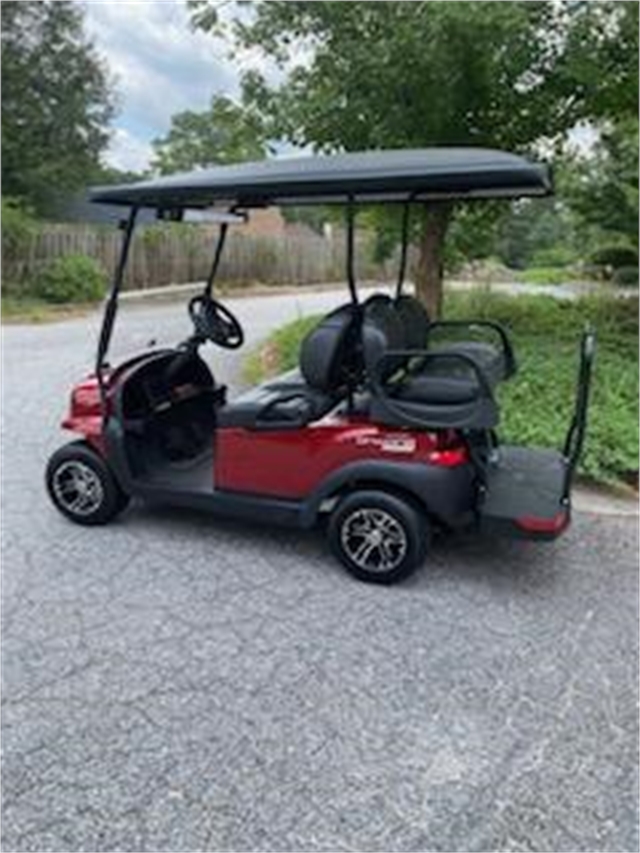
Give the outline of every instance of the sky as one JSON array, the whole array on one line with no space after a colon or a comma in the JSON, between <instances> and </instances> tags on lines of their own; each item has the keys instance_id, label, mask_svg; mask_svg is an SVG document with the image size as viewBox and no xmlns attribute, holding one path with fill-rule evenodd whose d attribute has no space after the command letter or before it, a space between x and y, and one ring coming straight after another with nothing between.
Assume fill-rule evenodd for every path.
<instances>
[{"instance_id":1,"label":"sky","mask_svg":"<svg viewBox=\"0 0 640 853\"><path fill-rule=\"evenodd\" d=\"M239 95L239 75L225 45L206 34L191 28L184 0L79 0L85 11L85 30L106 62L115 81L119 110L113 124L111 144L104 158L108 164L122 170L142 171L148 166L152 154L151 141L169 131L171 115L187 109L202 110L206 108L213 94Z\"/></svg>"},{"instance_id":2,"label":"sky","mask_svg":"<svg viewBox=\"0 0 640 853\"><path fill-rule=\"evenodd\" d=\"M151 141L169 131L172 115L183 110L205 110L214 94L238 96L240 75L237 61L228 57L228 46L205 33L193 30L184 0L75 0L85 9L85 27L96 48L106 61L114 80L119 103L119 111L113 123L111 143L104 159L107 164L122 170L143 171L149 166L152 155ZM595 138L594 131L588 127L576 129L570 136L571 141L581 150L589 150ZM243 56L243 68L250 64L259 68L268 79L276 79L276 73L257 56ZM220 0L220 12L223 17L232 9L231 0ZM293 153L287 145L278 154Z\"/></svg>"}]
</instances>

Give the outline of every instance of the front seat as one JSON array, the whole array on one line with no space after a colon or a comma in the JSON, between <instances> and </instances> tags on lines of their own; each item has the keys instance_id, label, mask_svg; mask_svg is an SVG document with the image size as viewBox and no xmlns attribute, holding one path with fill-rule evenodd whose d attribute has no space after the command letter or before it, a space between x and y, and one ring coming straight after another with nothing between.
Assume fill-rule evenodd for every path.
<instances>
[{"instance_id":1,"label":"front seat","mask_svg":"<svg viewBox=\"0 0 640 853\"><path fill-rule=\"evenodd\" d=\"M300 351L300 373L287 382L269 381L250 390L218 410L217 424L219 428L270 429L296 429L321 418L348 395L356 349L354 345L358 328L357 315L353 307L348 304L327 315L303 340Z\"/></svg>"}]
</instances>

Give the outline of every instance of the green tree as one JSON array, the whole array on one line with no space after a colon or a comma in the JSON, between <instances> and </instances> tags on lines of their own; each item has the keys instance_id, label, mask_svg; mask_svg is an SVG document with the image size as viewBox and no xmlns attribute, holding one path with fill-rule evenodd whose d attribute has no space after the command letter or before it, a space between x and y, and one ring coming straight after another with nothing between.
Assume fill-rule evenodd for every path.
<instances>
[{"instance_id":1,"label":"green tree","mask_svg":"<svg viewBox=\"0 0 640 853\"><path fill-rule=\"evenodd\" d=\"M185 111L173 116L170 130L165 137L154 140L155 158L151 166L164 174L200 167L261 159L265 157L267 149L263 123L254 111L245 108L226 97L213 96L209 109L203 112Z\"/></svg>"},{"instance_id":2,"label":"green tree","mask_svg":"<svg viewBox=\"0 0 640 853\"><path fill-rule=\"evenodd\" d=\"M85 184L98 166L100 154L108 143L107 125L114 112L114 101L105 67L83 32L83 14L80 6L73 2L45 0L7 0L1 4L2 84L2 175L3 193L26 200L39 214L46 214L53 197L63 191L71 191Z\"/></svg>"},{"instance_id":3,"label":"green tree","mask_svg":"<svg viewBox=\"0 0 640 853\"><path fill-rule=\"evenodd\" d=\"M603 7L598 19L599 36L609 45L620 26L612 3L480 2L271 2L252 3L252 14L235 23L234 34L239 48L259 49L280 67L285 81L273 88L255 71L244 75L244 95L269 121L269 135L325 151L453 145L487 146L529 152L542 137L556 141L580 119L596 109L592 94L594 77L587 52L581 49L579 62L568 54L581 46L592 27L592 5ZM416 281L418 292L433 314L440 313L444 240L457 209L451 203L424 204L419 238L420 252ZM207 0L191 2L195 25L211 30L215 17L215 5ZM578 71L583 83L575 86Z\"/></svg>"},{"instance_id":4,"label":"green tree","mask_svg":"<svg viewBox=\"0 0 640 853\"><path fill-rule=\"evenodd\" d=\"M602 243L638 248L638 182L639 178L638 159L638 118L636 116L608 126L603 132L594 150L587 156L576 155L568 161L562 174L563 190L582 225L583 235L593 248Z\"/></svg>"}]
</instances>

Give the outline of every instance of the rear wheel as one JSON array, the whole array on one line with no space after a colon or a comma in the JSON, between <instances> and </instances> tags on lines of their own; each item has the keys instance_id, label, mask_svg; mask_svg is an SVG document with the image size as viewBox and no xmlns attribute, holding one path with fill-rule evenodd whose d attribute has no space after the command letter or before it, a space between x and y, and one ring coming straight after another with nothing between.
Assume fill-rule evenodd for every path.
<instances>
[{"instance_id":1,"label":"rear wheel","mask_svg":"<svg viewBox=\"0 0 640 853\"><path fill-rule=\"evenodd\" d=\"M424 515L406 500L395 495L375 490L364 490L349 494L337 505L329 521L328 533L330 546L336 556L350 573L361 580L381 584L390 584L408 577L420 566L426 554L429 538L428 524Z\"/></svg>"},{"instance_id":2,"label":"rear wheel","mask_svg":"<svg viewBox=\"0 0 640 853\"><path fill-rule=\"evenodd\" d=\"M83 441L67 444L54 453L49 460L46 471L46 484L49 495L57 509L65 516L78 524L87 525L105 524L111 520L129 504L129 497L121 490L108 466L101 456Z\"/></svg>"}]
</instances>

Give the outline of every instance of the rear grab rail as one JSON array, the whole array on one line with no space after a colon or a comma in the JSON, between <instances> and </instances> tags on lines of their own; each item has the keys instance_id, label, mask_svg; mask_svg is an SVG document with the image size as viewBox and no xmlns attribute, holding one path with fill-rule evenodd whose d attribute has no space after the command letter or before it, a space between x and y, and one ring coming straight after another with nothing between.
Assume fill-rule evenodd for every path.
<instances>
[{"instance_id":1,"label":"rear grab rail","mask_svg":"<svg viewBox=\"0 0 640 853\"><path fill-rule=\"evenodd\" d=\"M370 384L373 394L391 416L403 419L407 424L423 428L433 427L433 423L409 414L394 404L394 400L387 392L382 369L385 362L394 359L422 359L424 364L437 361L446 362L456 361L465 364L476 377L480 396L493 399L493 393L490 385L485 375L473 359L465 354L461 353L430 352L425 350L415 349L400 349L386 351L376 362L371 372Z\"/></svg>"},{"instance_id":2,"label":"rear grab rail","mask_svg":"<svg viewBox=\"0 0 640 853\"><path fill-rule=\"evenodd\" d=\"M592 375L592 371L596 347L596 336L595 331L588 323L584 330L580 345L580 360L577 384L576 398L573 416L565 440L563 453L567 466L564 491L564 498L568 497L573 477L577 466L582 454L586 430Z\"/></svg>"},{"instance_id":3,"label":"rear grab rail","mask_svg":"<svg viewBox=\"0 0 640 853\"><path fill-rule=\"evenodd\" d=\"M508 378L515 374L517 366L512 344L506 329L500 324L493 321L478 319L470 319L466 320L437 320L430 323L427 334L430 336L431 332L439 329L456 328L473 330L474 327L481 329L489 329L495 333L500 340L500 342L506 366L506 373L505 378Z\"/></svg>"}]
</instances>

